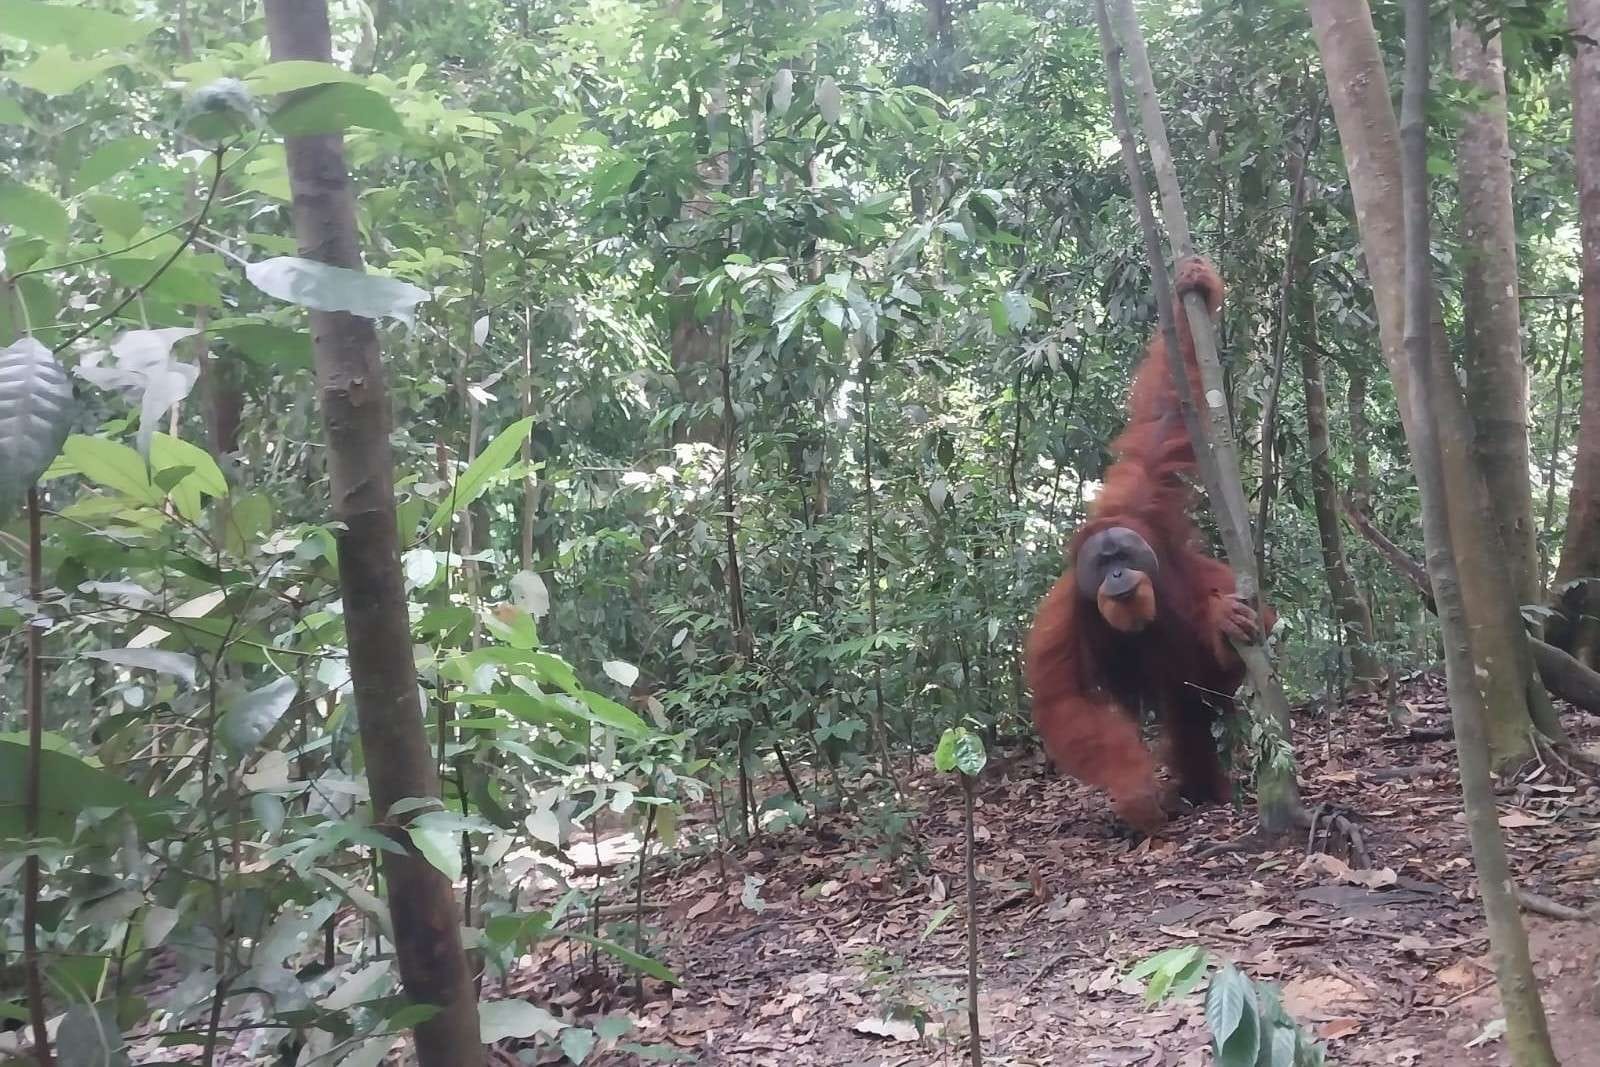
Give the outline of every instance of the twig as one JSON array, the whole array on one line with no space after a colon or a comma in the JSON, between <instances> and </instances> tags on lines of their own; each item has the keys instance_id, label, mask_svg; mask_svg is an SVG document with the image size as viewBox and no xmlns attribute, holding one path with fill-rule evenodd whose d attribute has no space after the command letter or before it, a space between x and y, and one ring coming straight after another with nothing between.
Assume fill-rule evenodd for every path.
<instances>
[{"instance_id":1,"label":"twig","mask_svg":"<svg viewBox=\"0 0 1600 1067\"><path fill-rule=\"evenodd\" d=\"M1426 777L1448 773L1451 769L1446 765L1429 763L1404 766L1385 767L1359 771L1362 775L1375 781L1387 781Z\"/></svg>"},{"instance_id":2,"label":"twig","mask_svg":"<svg viewBox=\"0 0 1600 1067\"><path fill-rule=\"evenodd\" d=\"M1576 908L1551 899L1542 895L1519 887L1516 891L1517 900L1524 911L1561 921L1592 921L1600 918L1600 913L1595 908L1583 909Z\"/></svg>"},{"instance_id":3,"label":"twig","mask_svg":"<svg viewBox=\"0 0 1600 1067\"><path fill-rule=\"evenodd\" d=\"M140 285L129 292L127 296L88 325L83 327L53 348L51 353L58 354L117 315L129 304L143 295L150 285L160 278L193 243L209 212L225 172L221 162L226 147L220 147L214 150L214 176L200 210L185 236L178 246L156 270Z\"/></svg>"}]
</instances>

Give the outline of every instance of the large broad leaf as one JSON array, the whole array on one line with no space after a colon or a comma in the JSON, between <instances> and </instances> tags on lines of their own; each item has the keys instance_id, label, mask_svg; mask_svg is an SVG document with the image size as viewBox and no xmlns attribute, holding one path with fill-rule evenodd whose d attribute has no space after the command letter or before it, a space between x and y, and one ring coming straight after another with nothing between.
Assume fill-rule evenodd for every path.
<instances>
[{"instance_id":1,"label":"large broad leaf","mask_svg":"<svg viewBox=\"0 0 1600 1067\"><path fill-rule=\"evenodd\" d=\"M108 234L126 240L132 238L143 227L143 213L138 206L126 200L113 196L101 194L90 194L82 198L82 204Z\"/></svg>"},{"instance_id":2,"label":"large broad leaf","mask_svg":"<svg viewBox=\"0 0 1600 1067\"><path fill-rule=\"evenodd\" d=\"M563 936L595 947L619 960L632 969L665 982L676 985L680 982L674 973L654 959L592 935L574 931L564 931Z\"/></svg>"},{"instance_id":3,"label":"large broad leaf","mask_svg":"<svg viewBox=\"0 0 1600 1067\"><path fill-rule=\"evenodd\" d=\"M531 431L535 419L531 415L512 424L486 446L459 477L441 502L425 532L430 535L443 528L455 512L470 505L484 492L493 477L501 473L516 457L523 441Z\"/></svg>"},{"instance_id":4,"label":"large broad leaf","mask_svg":"<svg viewBox=\"0 0 1600 1067\"><path fill-rule=\"evenodd\" d=\"M65 839L70 837L76 817L86 809L123 807L142 799L141 794L127 782L87 763L72 753L46 748L40 755L41 785L39 830L42 835ZM25 736L14 734L0 734L0 838L18 838L24 834L24 790L27 747Z\"/></svg>"},{"instance_id":5,"label":"large broad leaf","mask_svg":"<svg viewBox=\"0 0 1600 1067\"><path fill-rule=\"evenodd\" d=\"M197 666L194 657L187 654L150 648L124 648L118 649L92 650L84 653L85 657L122 666L146 669L180 678L191 687L195 686Z\"/></svg>"},{"instance_id":6,"label":"large broad leaf","mask_svg":"<svg viewBox=\"0 0 1600 1067\"><path fill-rule=\"evenodd\" d=\"M129 136L112 141L96 149L81 165L74 176L74 190L80 193L94 187L125 170L129 167L150 157L155 147L153 142L142 136Z\"/></svg>"},{"instance_id":7,"label":"large broad leaf","mask_svg":"<svg viewBox=\"0 0 1600 1067\"><path fill-rule=\"evenodd\" d=\"M157 484L165 486L179 513L188 521L197 521L201 515L202 495L220 499L227 496L229 487L221 470L208 452L190 443L163 433L156 433L151 440L149 463Z\"/></svg>"},{"instance_id":8,"label":"large broad leaf","mask_svg":"<svg viewBox=\"0 0 1600 1067\"><path fill-rule=\"evenodd\" d=\"M1248 978L1231 964L1217 971L1212 977L1205 1004L1205 1015L1211 1031L1218 1067L1253 1067L1257 1059L1261 1041L1260 1026L1254 992Z\"/></svg>"},{"instance_id":9,"label":"large broad leaf","mask_svg":"<svg viewBox=\"0 0 1600 1067\"><path fill-rule=\"evenodd\" d=\"M69 219L66 208L53 195L8 177L0 177L0 221L55 242L65 242L69 226Z\"/></svg>"},{"instance_id":10,"label":"large broad leaf","mask_svg":"<svg viewBox=\"0 0 1600 1067\"><path fill-rule=\"evenodd\" d=\"M968 777L974 777L982 771L987 759L981 739L963 726L945 731L938 744L934 756L934 763L937 770L946 773L955 770Z\"/></svg>"},{"instance_id":11,"label":"large broad leaf","mask_svg":"<svg viewBox=\"0 0 1600 1067\"><path fill-rule=\"evenodd\" d=\"M836 82L832 77L823 77L818 84L815 93L815 99L820 115L827 124L834 125L839 121L842 103L842 95Z\"/></svg>"},{"instance_id":12,"label":"large broad leaf","mask_svg":"<svg viewBox=\"0 0 1600 1067\"><path fill-rule=\"evenodd\" d=\"M4 517L55 459L67 436L72 414L73 396L69 379L46 347L31 337L23 337L0 351L0 520Z\"/></svg>"},{"instance_id":13,"label":"large broad leaf","mask_svg":"<svg viewBox=\"0 0 1600 1067\"><path fill-rule=\"evenodd\" d=\"M229 700L219 726L222 737L236 752L245 753L259 745L293 703L298 687L293 676L283 675L264 686L238 695Z\"/></svg>"},{"instance_id":14,"label":"large broad leaf","mask_svg":"<svg viewBox=\"0 0 1600 1067\"><path fill-rule=\"evenodd\" d=\"M0 125L16 125L32 128L33 122L15 99L5 96L0 96Z\"/></svg>"},{"instance_id":15,"label":"large broad leaf","mask_svg":"<svg viewBox=\"0 0 1600 1067\"><path fill-rule=\"evenodd\" d=\"M362 80L359 76L330 63L306 60L287 60L265 64L245 77L251 91L258 95L269 95L332 83L358 83Z\"/></svg>"},{"instance_id":16,"label":"large broad leaf","mask_svg":"<svg viewBox=\"0 0 1600 1067\"><path fill-rule=\"evenodd\" d=\"M459 837L447 828L429 823L419 818L405 828L413 844L425 859L453 883L462 876L463 868Z\"/></svg>"},{"instance_id":17,"label":"large broad leaf","mask_svg":"<svg viewBox=\"0 0 1600 1067\"><path fill-rule=\"evenodd\" d=\"M81 60L72 58L65 46L55 46L44 51L35 61L20 69L7 73L12 81L48 96L62 95L73 91L109 70L130 63L126 55L112 54Z\"/></svg>"},{"instance_id":18,"label":"large broad leaf","mask_svg":"<svg viewBox=\"0 0 1600 1067\"><path fill-rule=\"evenodd\" d=\"M198 378L199 366L176 359L172 354L174 344L199 332L191 327L124 331L109 344L115 366L102 366L96 353L75 368L78 375L103 389L118 391L139 404L140 416L137 444L140 454L148 457L151 438L164 415L189 394Z\"/></svg>"},{"instance_id":19,"label":"large broad leaf","mask_svg":"<svg viewBox=\"0 0 1600 1067\"><path fill-rule=\"evenodd\" d=\"M135 451L120 443L102 438L74 434L67 438L62 448L63 456L79 474L95 483L117 491L142 504L159 505L165 496L149 479L145 463Z\"/></svg>"},{"instance_id":20,"label":"large broad leaf","mask_svg":"<svg viewBox=\"0 0 1600 1067\"><path fill-rule=\"evenodd\" d=\"M269 125L282 136L296 136L333 133L352 126L397 134L404 134L404 124L386 96L362 85L338 83L319 86L297 94L270 116Z\"/></svg>"},{"instance_id":21,"label":"large broad leaf","mask_svg":"<svg viewBox=\"0 0 1600 1067\"><path fill-rule=\"evenodd\" d=\"M155 22L143 22L80 4L45 3L40 0L0 0L0 26L5 34L42 46L62 45L82 54L129 46L141 40L154 29Z\"/></svg>"},{"instance_id":22,"label":"large broad leaf","mask_svg":"<svg viewBox=\"0 0 1600 1067\"><path fill-rule=\"evenodd\" d=\"M252 362L264 366L274 366L284 369L309 369L313 364L313 352L310 337L306 332L276 325L238 320L231 320L226 323L213 325L212 333L228 342Z\"/></svg>"},{"instance_id":23,"label":"large broad leaf","mask_svg":"<svg viewBox=\"0 0 1600 1067\"><path fill-rule=\"evenodd\" d=\"M251 282L268 295L300 306L323 311L341 311L371 319L391 318L413 328L417 305L431 298L428 292L407 282L300 258L284 256L247 264L246 275Z\"/></svg>"},{"instance_id":24,"label":"large broad leaf","mask_svg":"<svg viewBox=\"0 0 1600 1067\"><path fill-rule=\"evenodd\" d=\"M480 1039L485 1045L509 1038L529 1038L539 1035L554 1037L567 1025L543 1008L525 1000L503 1000L479 1003L479 1023Z\"/></svg>"}]
</instances>

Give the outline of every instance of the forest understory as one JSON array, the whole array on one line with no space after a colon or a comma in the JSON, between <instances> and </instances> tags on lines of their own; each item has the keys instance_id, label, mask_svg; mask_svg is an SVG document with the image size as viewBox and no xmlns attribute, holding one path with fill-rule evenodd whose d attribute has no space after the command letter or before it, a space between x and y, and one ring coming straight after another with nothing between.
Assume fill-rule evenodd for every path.
<instances>
[{"instance_id":1,"label":"forest understory","mask_svg":"<svg viewBox=\"0 0 1600 1067\"><path fill-rule=\"evenodd\" d=\"M1159 950L1191 943L1281 986L1288 1010L1328 1045L1330 1063L1426 1067L1507 1062L1497 1035L1498 1008L1461 808L1452 740L1427 740L1449 725L1442 677L1423 674L1406 681L1396 696L1412 717L1409 736L1390 727L1383 700L1354 698L1327 717L1318 709L1296 715L1306 796L1357 818L1374 867L1356 871L1326 853L1308 859L1305 840L1272 851L1249 845L1252 810L1208 810L1183 817L1165 842L1135 842L1113 823L1102 797L1068 779L1048 776L1033 752L998 764L981 782L978 815L982 1025L986 1063L1199 1067L1211 1061L1200 993L1150 1009L1128 969ZM634 1037L698 1063L911 1065L966 1062L962 908L923 938L932 919L961 897L962 837L958 784L923 767L904 783L908 807L920 809L904 829L899 864L872 860L846 817L765 837L725 855L725 878L712 858L658 876L645 894L681 989L650 983ZM1501 820L1520 890L1571 909L1591 908L1600 864L1600 786L1560 766L1533 767L1501 791ZM1600 925L1530 913L1527 920L1557 1054L1567 1067L1600 1065ZM557 946L532 960L506 991L580 1015L633 1008L634 989L586 978L588 956ZM1600 741L1600 721L1569 711L1565 718L1580 748ZM624 871L628 844L611 840L601 852ZM748 879L760 879L756 912L743 901ZM595 1063L640 1063L636 1054L615 1054ZM909 1020L921 1012L926 1036Z\"/></svg>"}]
</instances>

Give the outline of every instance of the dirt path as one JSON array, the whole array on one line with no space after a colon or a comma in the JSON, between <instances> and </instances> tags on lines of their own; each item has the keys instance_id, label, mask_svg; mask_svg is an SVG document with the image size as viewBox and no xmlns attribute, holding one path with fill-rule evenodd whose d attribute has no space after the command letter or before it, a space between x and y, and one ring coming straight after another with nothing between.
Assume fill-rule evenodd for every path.
<instances>
[{"instance_id":1,"label":"dirt path","mask_svg":"<svg viewBox=\"0 0 1600 1067\"><path fill-rule=\"evenodd\" d=\"M1100 798L1026 760L983 782L978 812L984 1049L989 1064L1200 1065L1210 1061L1199 996L1149 1009L1124 975L1132 964L1163 948L1193 943L1281 987L1290 1011L1328 1045L1331 1063L1386 1065L1498 1064L1506 1059L1491 1022L1497 1014L1449 741L1398 743L1379 708L1341 709L1332 725L1304 716L1300 748L1308 796L1358 813L1377 871L1351 872L1336 861L1306 865L1303 844L1276 852L1205 854L1249 831L1244 814L1212 811L1184 818L1173 842L1137 845L1118 835ZM907 807L921 812L905 826L896 860L874 853L877 838L841 819L769 837L759 847L726 856L727 887L711 861L653 887L662 955L684 981L677 991L657 990L628 1039L708 1065L932 1064L965 1062L964 937L959 906L962 865L958 786L929 772L909 784ZM1503 822L1521 887L1577 908L1600 901L1600 789L1549 769L1526 776L1520 790L1502 798ZM1565 1067L1600 1065L1600 930L1592 923L1534 918L1529 921L1557 1049ZM525 977L528 994L551 996L574 1009L631 1006L620 997L576 988L562 953ZM1424 677L1405 694L1421 730L1448 724L1441 683ZM925 1037L906 1021L882 1022L886 1007L924 1018ZM1569 713L1568 724L1594 738L1600 725ZM588 1063L640 1062L638 1053L613 1053Z\"/></svg>"}]
</instances>

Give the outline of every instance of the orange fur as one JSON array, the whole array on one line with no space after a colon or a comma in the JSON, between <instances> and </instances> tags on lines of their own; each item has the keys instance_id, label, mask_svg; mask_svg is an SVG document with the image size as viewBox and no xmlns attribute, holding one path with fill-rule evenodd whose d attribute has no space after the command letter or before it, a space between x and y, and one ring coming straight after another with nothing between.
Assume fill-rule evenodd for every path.
<instances>
[{"instance_id":1,"label":"orange fur","mask_svg":"<svg viewBox=\"0 0 1600 1067\"><path fill-rule=\"evenodd\" d=\"M1198 533L1188 514L1189 492L1183 476L1193 470L1195 458L1172 383L1164 344L1158 335L1149 345L1130 395L1130 421L1111 447L1116 460L1106 472L1088 521L1075 534L1068 555L1074 561L1083 542L1100 530L1119 525L1137 532L1153 549L1161 565L1127 602L1085 599L1070 568L1040 604L1025 652L1026 674L1033 692L1034 721L1048 754L1061 770L1108 792L1118 814L1141 831L1155 832L1165 820L1156 759L1141 739L1136 717L1142 705L1153 705L1163 730L1163 755L1183 790L1201 799L1224 800L1232 788L1217 759L1210 728L1217 717L1234 711L1232 695L1243 679L1243 667L1222 631L1236 618L1232 569L1198 550ZM1213 312L1220 304L1223 286L1208 262L1195 258L1179 267L1177 292L1201 291ZM1180 315L1179 338L1195 390L1199 388L1191 333Z\"/></svg>"}]
</instances>

